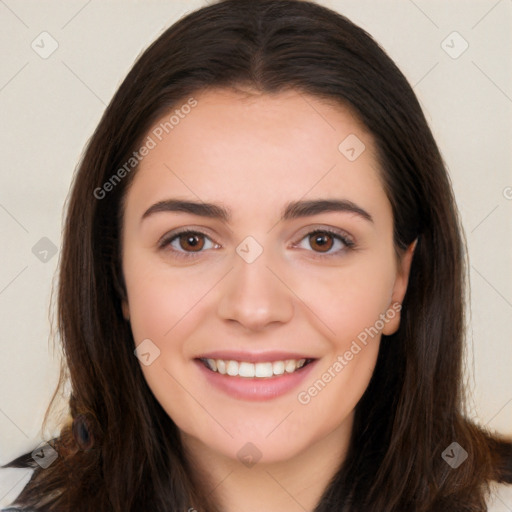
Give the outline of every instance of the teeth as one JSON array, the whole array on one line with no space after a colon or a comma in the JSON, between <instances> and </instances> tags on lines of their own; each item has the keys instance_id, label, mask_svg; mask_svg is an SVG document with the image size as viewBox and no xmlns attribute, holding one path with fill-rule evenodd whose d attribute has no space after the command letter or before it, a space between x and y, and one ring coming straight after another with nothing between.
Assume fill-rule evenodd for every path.
<instances>
[{"instance_id":1,"label":"teeth","mask_svg":"<svg viewBox=\"0 0 512 512\"><path fill-rule=\"evenodd\" d=\"M268 362L269 363L257 363L253 366L255 366L255 376L258 377L271 377L273 374L273 367L272 363Z\"/></svg>"},{"instance_id":2,"label":"teeth","mask_svg":"<svg viewBox=\"0 0 512 512\"><path fill-rule=\"evenodd\" d=\"M276 375L281 375L284 373L285 369L285 363L282 361L277 361L273 363L273 374Z\"/></svg>"},{"instance_id":3,"label":"teeth","mask_svg":"<svg viewBox=\"0 0 512 512\"><path fill-rule=\"evenodd\" d=\"M288 373L292 373L295 371L296 367L296 362L293 360L286 360L285 363L285 371Z\"/></svg>"},{"instance_id":4,"label":"teeth","mask_svg":"<svg viewBox=\"0 0 512 512\"><path fill-rule=\"evenodd\" d=\"M239 366L238 362L230 360L227 364L226 369L226 373L231 376L237 376L238 374Z\"/></svg>"},{"instance_id":5,"label":"teeth","mask_svg":"<svg viewBox=\"0 0 512 512\"><path fill-rule=\"evenodd\" d=\"M221 374L226 374L226 363L222 360L216 360L217 371ZM213 371L213 368L212 369Z\"/></svg>"},{"instance_id":6,"label":"teeth","mask_svg":"<svg viewBox=\"0 0 512 512\"><path fill-rule=\"evenodd\" d=\"M247 362L241 362L239 365L239 370L238 372L239 376L246 377L254 377L255 375L255 365Z\"/></svg>"},{"instance_id":7,"label":"teeth","mask_svg":"<svg viewBox=\"0 0 512 512\"><path fill-rule=\"evenodd\" d=\"M277 375L282 375L285 373L292 373L305 365L306 359L256 363L244 362L240 362L232 360L224 361L226 360L202 359L210 369L224 375L245 377L248 378L268 378Z\"/></svg>"}]
</instances>

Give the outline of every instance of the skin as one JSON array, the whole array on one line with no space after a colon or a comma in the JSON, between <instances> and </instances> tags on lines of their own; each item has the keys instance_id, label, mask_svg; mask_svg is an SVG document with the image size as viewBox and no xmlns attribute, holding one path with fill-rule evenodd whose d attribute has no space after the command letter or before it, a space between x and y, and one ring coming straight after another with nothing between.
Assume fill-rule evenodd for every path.
<instances>
[{"instance_id":1,"label":"skin","mask_svg":"<svg viewBox=\"0 0 512 512\"><path fill-rule=\"evenodd\" d=\"M129 300L122 305L126 320L130 321L136 346L149 337L161 353L149 366L140 364L152 393L180 429L183 443L201 481L212 492L225 511L311 511L345 455L352 426L354 408L367 387L376 363L381 334L395 333L400 323L397 313L317 395L304 405L296 396L316 382L351 345L358 335L404 298L414 245L398 258L393 245L393 215L382 185L372 137L347 108L293 91L273 95L245 94L229 90L209 90L193 96L199 103L143 160L127 193L122 235L123 251L122 264ZM282 350L307 354L320 359L304 384L280 397L262 403L235 399L207 385L193 358L216 349L261 351ZM370 213L373 223L352 212L323 212L314 216L279 221L283 207L291 200L348 199ZM142 214L154 203L171 198L216 203L232 210L232 219L228 222L181 212L157 212L141 221ZM157 241L181 227L205 231L204 246L198 252L178 239L161 249ZM328 255L307 234L321 228L335 228L349 235L356 245L351 249L327 235ZM355 134L367 147L355 161L350 161L337 148L349 134ZM263 253L249 264L234 249L249 235L261 245ZM238 451L250 440L261 453L261 460L250 468L237 459ZM173 250L193 253L189 259L179 258Z\"/></svg>"}]
</instances>

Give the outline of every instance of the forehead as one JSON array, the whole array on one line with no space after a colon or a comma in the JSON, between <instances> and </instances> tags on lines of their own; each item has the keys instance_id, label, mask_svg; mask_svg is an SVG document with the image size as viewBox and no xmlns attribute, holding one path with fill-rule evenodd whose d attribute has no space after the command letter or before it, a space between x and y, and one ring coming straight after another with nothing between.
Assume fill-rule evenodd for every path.
<instances>
[{"instance_id":1,"label":"forehead","mask_svg":"<svg viewBox=\"0 0 512 512\"><path fill-rule=\"evenodd\" d=\"M152 148L140 163L128 195L127 204L155 202L167 198L170 194L200 200L216 200L231 205L238 210L271 207L279 208L286 201L312 197L335 198L350 195L349 199L367 204L385 201L371 135L347 107L296 91L290 91L269 95L220 89L204 91L194 94L195 106L180 110L180 105L187 105L187 100L174 106L172 110L154 123L146 135L153 141Z\"/></svg>"}]
</instances>

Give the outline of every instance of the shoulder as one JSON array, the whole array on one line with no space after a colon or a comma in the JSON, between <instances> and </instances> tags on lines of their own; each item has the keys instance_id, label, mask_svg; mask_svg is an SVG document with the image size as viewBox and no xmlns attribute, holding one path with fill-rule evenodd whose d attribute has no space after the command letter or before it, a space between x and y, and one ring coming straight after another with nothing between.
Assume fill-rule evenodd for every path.
<instances>
[{"instance_id":1,"label":"shoulder","mask_svg":"<svg viewBox=\"0 0 512 512\"><path fill-rule=\"evenodd\" d=\"M30 480L34 471L30 468L8 468L2 467L0 471L0 512L12 512L16 511L21 512L36 512L35 510L28 508L24 509L14 503Z\"/></svg>"},{"instance_id":2,"label":"shoulder","mask_svg":"<svg viewBox=\"0 0 512 512\"><path fill-rule=\"evenodd\" d=\"M487 503L488 507L488 512L508 512L512 510L512 484L499 484L493 483L490 488L491 492Z\"/></svg>"},{"instance_id":3,"label":"shoulder","mask_svg":"<svg viewBox=\"0 0 512 512\"><path fill-rule=\"evenodd\" d=\"M5 509L1 509L0 512L36 512L35 509L19 508L10 507L10 508Z\"/></svg>"}]
</instances>

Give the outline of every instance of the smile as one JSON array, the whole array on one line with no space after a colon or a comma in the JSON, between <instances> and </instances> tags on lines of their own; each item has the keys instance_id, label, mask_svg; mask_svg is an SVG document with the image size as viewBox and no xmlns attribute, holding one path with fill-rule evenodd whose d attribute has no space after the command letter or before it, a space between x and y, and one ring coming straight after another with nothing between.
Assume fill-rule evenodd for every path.
<instances>
[{"instance_id":1,"label":"smile","mask_svg":"<svg viewBox=\"0 0 512 512\"><path fill-rule=\"evenodd\" d=\"M217 373L234 377L255 378L270 378L281 375L294 373L314 360L311 359L298 359L300 360L291 359L269 362L262 362L254 363L243 361L227 360L219 359L201 358L200 361L210 370Z\"/></svg>"}]
</instances>

